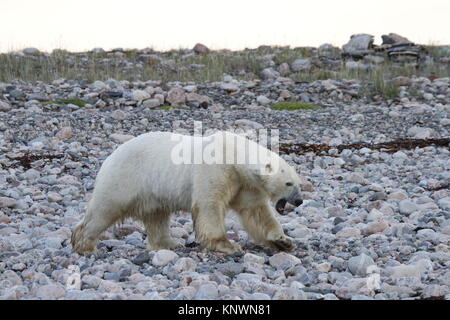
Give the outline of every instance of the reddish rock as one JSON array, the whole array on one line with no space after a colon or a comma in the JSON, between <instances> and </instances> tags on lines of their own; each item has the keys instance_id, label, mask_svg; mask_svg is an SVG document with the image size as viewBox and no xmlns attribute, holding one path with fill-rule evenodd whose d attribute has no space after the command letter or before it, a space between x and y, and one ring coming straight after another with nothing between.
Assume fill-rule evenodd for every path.
<instances>
[{"instance_id":1,"label":"reddish rock","mask_svg":"<svg viewBox=\"0 0 450 320\"><path fill-rule=\"evenodd\" d=\"M209 48L204 45L200 43L198 43L194 46L193 51L197 54L205 54L209 52L210 51Z\"/></svg>"}]
</instances>

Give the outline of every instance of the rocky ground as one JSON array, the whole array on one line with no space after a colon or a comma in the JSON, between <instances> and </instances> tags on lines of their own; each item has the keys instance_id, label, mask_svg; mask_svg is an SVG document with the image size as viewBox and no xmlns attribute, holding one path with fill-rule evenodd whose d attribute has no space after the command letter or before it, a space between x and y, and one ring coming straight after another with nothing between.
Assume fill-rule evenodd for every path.
<instances>
[{"instance_id":1,"label":"rocky ground","mask_svg":"<svg viewBox=\"0 0 450 320\"><path fill-rule=\"evenodd\" d=\"M18 81L0 84L0 299L389 299L450 299L450 160L448 143L438 146L430 143L419 148L393 150L345 147L350 144L388 142L399 138L422 139L450 138L450 78L401 77L395 80L399 88L397 97L374 96L370 99L359 94L364 82L357 80L331 80L300 82L277 75L260 80L243 81L227 74L219 82L163 83L159 81L135 82L113 80L88 82L62 79L47 83ZM303 176L302 191L305 201L299 208L287 208L287 215L278 217L286 233L295 240L298 249L288 254L253 245L232 214L226 220L229 238L240 243L244 250L243 254L227 256L204 251L196 244L189 213L177 213L172 218L171 233L186 246L176 251L145 252L144 241L146 236L139 224L129 221L108 230L101 238L96 255L81 256L71 251L70 228L81 219L92 190L96 174L103 160L121 143L141 133L158 130L193 129L194 121L202 121L203 129L280 129L280 143L286 146L296 143L323 144L332 147L323 152L293 153L283 155ZM305 101L321 107L313 110L278 111L271 109L272 104L285 100Z\"/></svg>"}]
</instances>

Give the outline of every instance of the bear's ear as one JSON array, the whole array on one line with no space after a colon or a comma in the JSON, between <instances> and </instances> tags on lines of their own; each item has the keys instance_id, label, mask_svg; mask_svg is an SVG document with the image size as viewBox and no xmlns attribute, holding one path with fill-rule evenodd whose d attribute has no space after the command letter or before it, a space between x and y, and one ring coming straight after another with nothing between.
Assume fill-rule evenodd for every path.
<instances>
[{"instance_id":1,"label":"bear's ear","mask_svg":"<svg viewBox=\"0 0 450 320\"><path fill-rule=\"evenodd\" d=\"M273 169L271 164L269 163L268 162L265 166L265 172L269 174L273 172Z\"/></svg>"}]
</instances>

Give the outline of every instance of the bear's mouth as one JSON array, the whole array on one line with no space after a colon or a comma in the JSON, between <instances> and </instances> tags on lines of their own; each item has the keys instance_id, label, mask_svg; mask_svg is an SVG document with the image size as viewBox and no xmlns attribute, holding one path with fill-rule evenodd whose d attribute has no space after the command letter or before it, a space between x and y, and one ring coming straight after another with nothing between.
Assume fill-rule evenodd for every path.
<instances>
[{"instance_id":1,"label":"bear's mouth","mask_svg":"<svg viewBox=\"0 0 450 320\"><path fill-rule=\"evenodd\" d=\"M287 203L287 200L285 198L281 198L283 199L278 200L275 206L275 208L278 213L282 215L284 215L286 214L285 209L284 209Z\"/></svg>"},{"instance_id":2,"label":"bear's mouth","mask_svg":"<svg viewBox=\"0 0 450 320\"><path fill-rule=\"evenodd\" d=\"M281 198L280 201L279 199L275 205L275 208L278 213L282 215L286 215L289 211L293 211L286 208L286 204L288 203L295 207L296 207L300 206L303 202L302 200L298 198L294 199L289 199L291 198L285 199L287 198Z\"/></svg>"}]
</instances>

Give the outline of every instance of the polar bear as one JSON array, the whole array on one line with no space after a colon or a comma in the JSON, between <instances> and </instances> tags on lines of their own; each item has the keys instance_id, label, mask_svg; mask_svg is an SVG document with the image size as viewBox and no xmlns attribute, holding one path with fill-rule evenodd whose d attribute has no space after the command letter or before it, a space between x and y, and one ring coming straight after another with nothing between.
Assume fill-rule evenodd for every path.
<instances>
[{"instance_id":1,"label":"polar bear","mask_svg":"<svg viewBox=\"0 0 450 320\"><path fill-rule=\"evenodd\" d=\"M155 132L143 134L119 146L103 163L96 178L92 197L88 204L87 212L83 220L73 228L71 242L74 250L80 254L94 250L100 234L110 226L127 218L133 218L143 222L147 235L147 245L150 250L172 249L178 246L169 234L169 220L171 212L182 211L192 212L193 224L197 239L203 247L215 251L230 254L241 250L240 246L229 241L226 237L224 222L226 212L232 210L236 212L244 228L256 243L281 250L292 250L294 246L291 239L286 236L275 217L276 213L270 202L283 206L287 201L297 206L302 203L299 190L300 179L294 168L288 165L281 157L257 143L239 135L224 131L220 131L207 137L189 136L168 132Z\"/></svg>"}]
</instances>

